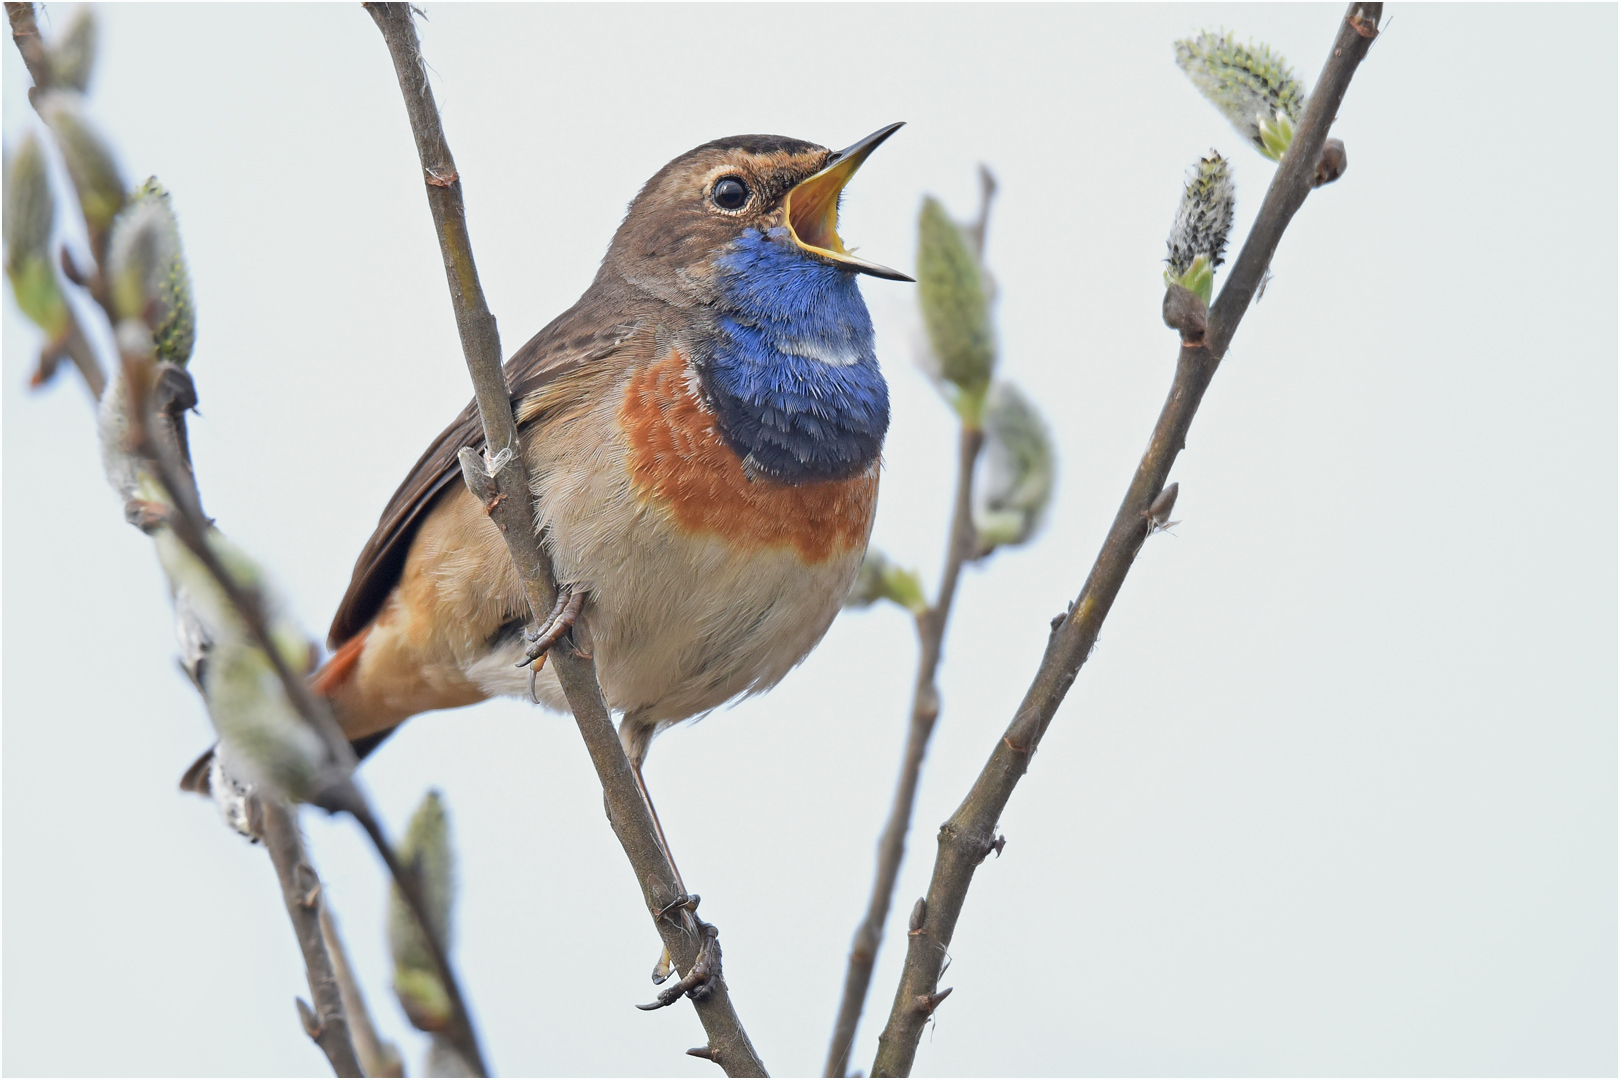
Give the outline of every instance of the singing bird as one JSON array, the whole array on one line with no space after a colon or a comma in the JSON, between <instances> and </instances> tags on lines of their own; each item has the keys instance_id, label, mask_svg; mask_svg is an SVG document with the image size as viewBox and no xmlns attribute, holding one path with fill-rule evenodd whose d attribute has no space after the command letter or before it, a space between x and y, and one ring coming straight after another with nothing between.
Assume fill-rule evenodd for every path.
<instances>
[{"instance_id":1,"label":"singing bird","mask_svg":"<svg viewBox=\"0 0 1620 1080\"><path fill-rule=\"evenodd\" d=\"M711 141L675 158L652 176L632 203L584 296L513 354L505 369L535 499L535 525L565 591L578 598L572 645L593 656L606 702L621 715L620 737L638 774L654 734L738 697L770 689L809 653L837 614L863 558L873 519L890 402L856 275L912 279L847 251L836 230L841 191L872 151L902 125L894 123L841 151L781 136L745 135ZM528 606L501 535L463 480L456 453L484 442L479 416L471 404L435 439L393 496L362 553L329 632L332 655L313 680L362 756L414 714L468 705L496 695L527 696L558 710L566 707L552 670L523 665Z\"/></svg>"}]
</instances>

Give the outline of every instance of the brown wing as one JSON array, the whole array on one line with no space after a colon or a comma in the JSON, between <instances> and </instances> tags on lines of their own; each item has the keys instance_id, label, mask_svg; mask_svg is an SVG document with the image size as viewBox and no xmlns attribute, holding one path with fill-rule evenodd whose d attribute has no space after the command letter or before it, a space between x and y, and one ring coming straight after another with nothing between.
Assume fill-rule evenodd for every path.
<instances>
[{"instance_id":1,"label":"brown wing","mask_svg":"<svg viewBox=\"0 0 1620 1080\"><path fill-rule=\"evenodd\" d=\"M384 509L378 527L358 557L349 586L329 628L328 647L335 649L364 629L376 615L401 576L412 539L428 512L452 485L461 483L457 453L463 445L478 450L484 446L484 433L475 403L469 403L423 454ZM590 314L578 304L541 331L510 358L504 369L514 404L566 373L610 355L635 333L636 323L616 323L594 331L581 327Z\"/></svg>"}]
</instances>

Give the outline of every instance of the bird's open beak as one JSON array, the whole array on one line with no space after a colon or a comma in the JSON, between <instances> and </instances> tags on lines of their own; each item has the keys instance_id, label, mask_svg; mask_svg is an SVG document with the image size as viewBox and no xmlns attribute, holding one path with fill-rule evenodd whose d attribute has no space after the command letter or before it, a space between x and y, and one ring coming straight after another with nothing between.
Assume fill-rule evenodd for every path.
<instances>
[{"instance_id":1,"label":"bird's open beak","mask_svg":"<svg viewBox=\"0 0 1620 1080\"><path fill-rule=\"evenodd\" d=\"M901 272L857 257L846 250L836 230L840 193L867 157L904 123L895 123L880 129L845 149L832 155L824 168L795 186L788 194L784 203L789 230L795 242L803 249L854 271L892 280L913 281L911 277Z\"/></svg>"}]
</instances>

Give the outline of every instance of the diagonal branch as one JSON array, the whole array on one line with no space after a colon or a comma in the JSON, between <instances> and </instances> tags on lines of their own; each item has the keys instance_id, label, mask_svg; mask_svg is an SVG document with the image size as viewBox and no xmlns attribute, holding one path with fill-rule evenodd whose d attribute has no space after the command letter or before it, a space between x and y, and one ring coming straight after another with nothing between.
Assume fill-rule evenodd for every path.
<instances>
[{"instance_id":1,"label":"diagonal branch","mask_svg":"<svg viewBox=\"0 0 1620 1080\"><path fill-rule=\"evenodd\" d=\"M481 1063L458 986L444 950L432 932L421 893L414 880L400 880L397 865L363 797L348 776L356 760L330 712L285 661L271 636L262 596L254 586L236 581L206 538L213 522L204 515L190 460L183 414L197 403L195 388L185 368L153 362L148 338L144 352L121 357L131 442L122 449L143 459L166 490L173 505L160 518L215 579L271 665L291 705L327 745L330 782L321 793L326 810L347 809L367 828L423 930L452 1005L451 1030L464 1032L472 1050L469 1059ZM267 842L302 950L316 1010L309 1013L300 1001L306 1028L339 1075L361 1076L333 970L310 894L299 886L303 876L319 885L305 858L292 811L273 799L262 799L257 814L267 829ZM39 90L50 87L52 76L50 61L39 34L32 2L5 4L13 38ZM92 394L100 400L105 384L103 371L71 310L69 330L59 345L77 364ZM63 273L97 299L113 330L118 316L110 302L98 251L96 274L87 280L63 250Z\"/></svg>"},{"instance_id":2,"label":"diagonal branch","mask_svg":"<svg viewBox=\"0 0 1620 1080\"><path fill-rule=\"evenodd\" d=\"M489 448L515 451L493 478L500 494L489 514L500 529L522 581L537 631L543 628L556 597L556 581L535 533L532 495L502 366L498 333L481 288L467 230L460 179L446 141L408 3L366 3L389 49L411 124L467 364ZM659 918L678 894L678 878L658 839L650 814L613 725L590 661L565 648L548 653L602 784L610 822L633 867L645 901L676 967L687 973L697 961L705 936L687 909ZM707 995L693 1001L710 1041L704 1055L734 1076L764 1076L764 1067L738 1019L722 979L717 979Z\"/></svg>"},{"instance_id":3,"label":"diagonal branch","mask_svg":"<svg viewBox=\"0 0 1620 1080\"><path fill-rule=\"evenodd\" d=\"M149 358L125 356L123 368L130 399L132 451L146 461L168 493L174 508L163 521L217 582L258 648L267 656L293 709L325 742L328 758L326 777L311 801L330 812L348 812L368 835L420 926L451 1007L445 1034L480 1075L488 1075L468 1010L442 939L434 930L419 882L400 863L363 793L353 782L354 753L327 706L287 664L274 641L259 589L235 579L206 537L213 523L203 514L195 483L185 458L180 416L162 406L170 398L195 405L197 398L187 371L168 363L154 368Z\"/></svg>"},{"instance_id":4,"label":"diagonal branch","mask_svg":"<svg viewBox=\"0 0 1620 1080\"><path fill-rule=\"evenodd\" d=\"M35 91L49 88L52 82L50 65L37 24L33 3L7 1L5 7L13 39L35 84L30 90L31 102Z\"/></svg>"},{"instance_id":5,"label":"diagonal branch","mask_svg":"<svg viewBox=\"0 0 1620 1080\"><path fill-rule=\"evenodd\" d=\"M1211 312L1205 341L1180 348L1175 379L1146 451L1078 599L1053 632L1034 679L1012 721L964 801L940 829L938 854L928 894L915 917L902 976L871 1075L909 1076L923 1027L944 995L937 988L942 965L976 867L992 849L996 823L1059 706L1086 659L1150 526L1145 510L1162 489L1202 397L1260 283L1286 227L1307 196L1330 127L1350 81L1377 32L1381 3L1352 3L1290 146L1278 167L1258 217Z\"/></svg>"},{"instance_id":6,"label":"diagonal branch","mask_svg":"<svg viewBox=\"0 0 1620 1080\"><path fill-rule=\"evenodd\" d=\"M264 841L281 885L284 903L294 928L304 960L314 1008L297 1002L305 1030L326 1056L337 1077L364 1077L359 1063L332 958L328 950L322 928L322 915L325 905L321 882L306 857L294 809L274 796L256 796L262 813Z\"/></svg>"},{"instance_id":7,"label":"diagonal branch","mask_svg":"<svg viewBox=\"0 0 1620 1080\"><path fill-rule=\"evenodd\" d=\"M356 1054L366 1077L403 1077L402 1061L397 1047L379 1035L358 982L354 974L334 917L323 893L319 911L320 930L329 952L343 1010L347 1019Z\"/></svg>"}]
</instances>

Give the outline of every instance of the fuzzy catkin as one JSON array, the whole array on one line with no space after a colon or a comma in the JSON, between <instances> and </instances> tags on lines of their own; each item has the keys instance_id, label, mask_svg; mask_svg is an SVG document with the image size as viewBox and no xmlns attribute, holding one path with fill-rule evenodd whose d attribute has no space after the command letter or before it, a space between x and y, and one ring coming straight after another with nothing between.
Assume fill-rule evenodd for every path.
<instances>
[{"instance_id":1,"label":"fuzzy catkin","mask_svg":"<svg viewBox=\"0 0 1620 1080\"><path fill-rule=\"evenodd\" d=\"M136 190L113 224L108 247L108 267L113 301L121 319L141 319L150 326L157 357L161 361L184 365L191 357L196 331L195 309L177 223L166 190L152 177Z\"/></svg>"},{"instance_id":2,"label":"fuzzy catkin","mask_svg":"<svg viewBox=\"0 0 1620 1080\"><path fill-rule=\"evenodd\" d=\"M1221 35L1206 30L1194 37L1175 42L1176 61L1199 90L1259 149L1266 151L1261 125L1271 123L1279 114L1291 124L1298 121L1307 95L1284 59L1264 44L1239 44L1231 32Z\"/></svg>"},{"instance_id":3,"label":"fuzzy catkin","mask_svg":"<svg viewBox=\"0 0 1620 1080\"><path fill-rule=\"evenodd\" d=\"M1210 156L1199 160L1187 182L1167 244L1168 252L1166 261L1171 275L1178 277L1188 272L1199 255L1206 256L1211 268L1221 266L1233 223L1235 203L1235 190L1228 161L1212 150Z\"/></svg>"}]
</instances>

